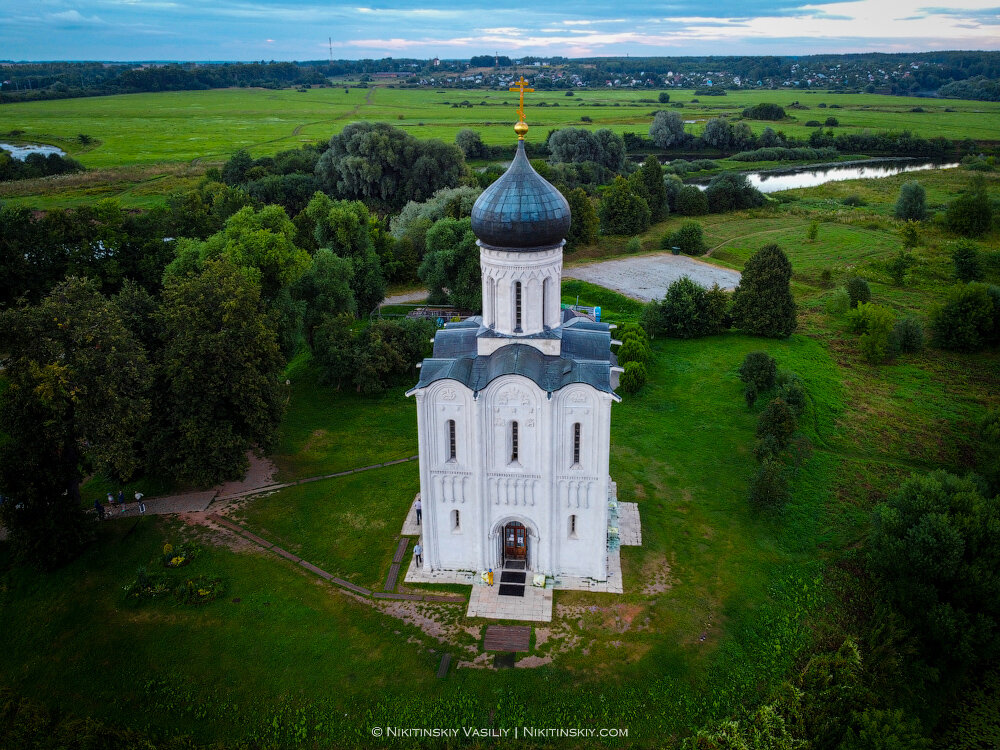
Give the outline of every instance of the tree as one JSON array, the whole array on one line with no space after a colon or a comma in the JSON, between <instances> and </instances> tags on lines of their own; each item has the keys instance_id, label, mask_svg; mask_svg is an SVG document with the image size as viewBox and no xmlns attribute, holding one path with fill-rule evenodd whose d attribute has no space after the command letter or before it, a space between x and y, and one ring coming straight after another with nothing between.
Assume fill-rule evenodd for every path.
<instances>
[{"instance_id":1,"label":"tree","mask_svg":"<svg viewBox=\"0 0 1000 750\"><path fill-rule=\"evenodd\" d=\"M930 750L933 742L923 736L919 721L911 717L907 717L901 709L894 710L882 710L866 707L863 712L855 715L852 722L855 726L849 727L837 750Z\"/></svg>"},{"instance_id":2,"label":"tree","mask_svg":"<svg viewBox=\"0 0 1000 750\"><path fill-rule=\"evenodd\" d=\"M690 255L701 255L708 249L703 237L703 230L700 224L696 222L686 222L675 231L664 236L661 240L661 249L673 251L675 247L682 253Z\"/></svg>"},{"instance_id":3,"label":"tree","mask_svg":"<svg viewBox=\"0 0 1000 750\"><path fill-rule=\"evenodd\" d=\"M374 247L373 235L382 231L381 226L361 201L334 201L321 194L316 194L305 211L314 223L314 234L319 246L328 248L341 257L350 259L352 267L350 278L351 288L359 313L366 313L372 310L384 299L386 283L379 258Z\"/></svg>"},{"instance_id":4,"label":"tree","mask_svg":"<svg viewBox=\"0 0 1000 750\"><path fill-rule=\"evenodd\" d=\"M905 282L906 273L916 262L912 253L908 252L904 249L900 249L890 260L886 262L886 269L892 279L894 284L898 286L903 286Z\"/></svg>"},{"instance_id":5,"label":"tree","mask_svg":"<svg viewBox=\"0 0 1000 750\"><path fill-rule=\"evenodd\" d=\"M679 192L676 199L676 207L677 213L686 216L694 216L707 214L709 210L708 200L704 191L693 185L685 185Z\"/></svg>"},{"instance_id":6,"label":"tree","mask_svg":"<svg viewBox=\"0 0 1000 750\"><path fill-rule=\"evenodd\" d=\"M626 151L623 137L608 129L600 129L593 132L580 128L562 128L552 132L547 142L553 162L594 162L615 172L621 170L624 165Z\"/></svg>"},{"instance_id":7,"label":"tree","mask_svg":"<svg viewBox=\"0 0 1000 750\"><path fill-rule=\"evenodd\" d=\"M784 108L779 105L771 103L760 103L744 109L741 115L744 119L765 120L777 121L785 118L786 114Z\"/></svg>"},{"instance_id":8,"label":"tree","mask_svg":"<svg viewBox=\"0 0 1000 750\"><path fill-rule=\"evenodd\" d=\"M705 192L710 212L717 213L759 207L765 203L766 199L761 192L751 185L746 175L735 172L724 172L712 178Z\"/></svg>"},{"instance_id":9,"label":"tree","mask_svg":"<svg viewBox=\"0 0 1000 750\"><path fill-rule=\"evenodd\" d=\"M924 187L918 181L908 181L902 186L894 211L896 217L908 221L921 221L926 218L926 199Z\"/></svg>"},{"instance_id":10,"label":"tree","mask_svg":"<svg viewBox=\"0 0 1000 750\"><path fill-rule=\"evenodd\" d=\"M894 342L893 334L896 320L894 312L890 309L874 303L867 303L863 302L849 312L849 320L855 332L860 333L859 348L863 356L872 364L880 364L889 356L895 353L891 350Z\"/></svg>"},{"instance_id":11,"label":"tree","mask_svg":"<svg viewBox=\"0 0 1000 750\"><path fill-rule=\"evenodd\" d=\"M790 288L792 269L789 260L777 245L771 244L756 252L746 263L739 285L734 292L732 314L735 327L755 335L782 338L791 335L797 324L796 307Z\"/></svg>"},{"instance_id":12,"label":"tree","mask_svg":"<svg viewBox=\"0 0 1000 750\"><path fill-rule=\"evenodd\" d=\"M928 648L928 655L942 654L946 662L967 665L990 662L1000 654L1000 580L995 574L1000 565L1000 499L983 497L972 479L961 479L942 470L925 475L912 475L887 501L876 506L867 551L872 566L881 579L885 596L905 617Z\"/></svg>"},{"instance_id":13,"label":"tree","mask_svg":"<svg viewBox=\"0 0 1000 750\"><path fill-rule=\"evenodd\" d=\"M656 156L650 155L644 161L641 167L629 177L629 183L635 193L645 200L650 210L650 218L653 223L663 220L669 212L669 207L667 194L663 179L663 170Z\"/></svg>"},{"instance_id":14,"label":"tree","mask_svg":"<svg viewBox=\"0 0 1000 750\"><path fill-rule=\"evenodd\" d=\"M739 379L746 385L752 385L758 393L771 390L774 386L777 373L777 362L765 351L752 351L746 355L738 370Z\"/></svg>"},{"instance_id":15,"label":"tree","mask_svg":"<svg viewBox=\"0 0 1000 750\"><path fill-rule=\"evenodd\" d=\"M974 282L953 288L948 293L944 303L931 311L930 327L935 345L945 349L968 352L977 351L991 341L995 335L996 311L993 297L985 284Z\"/></svg>"},{"instance_id":16,"label":"tree","mask_svg":"<svg viewBox=\"0 0 1000 750\"><path fill-rule=\"evenodd\" d=\"M662 104L669 103L670 99L670 94L667 92L660 92L658 96L658 102Z\"/></svg>"},{"instance_id":17,"label":"tree","mask_svg":"<svg viewBox=\"0 0 1000 750\"><path fill-rule=\"evenodd\" d=\"M314 255L311 267L295 284L292 289L293 298L305 302L304 325L307 339L311 341L313 331L327 316L345 313L353 315L357 312L355 297L350 284L353 280L354 270L351 259L338 257L328 248L320 248Z\"/></svg>"},{"instance_id":18,"label":"tree","mask_svg":"<svg viewBox=\"0 0 1000 750\"><path fill-rule=\"evenodd\" d=\"M995 409L990 411L979 421L977 433L976 454L976 471L987 480L995 492L1000 492L1000 410Z\"/></svg>"},{"instance_id":19,"label":"tree","mask_svg":"<svg viewBox=\"0 0 1000 750\"><path fill-rule=\"evenodd\" d=\"M858 277L853 277L848 280L845 286L848 295L851 308L855 308L861 303L868 303L871 299L871 293L869 285L865 279Z\"/></svg>"},{"instance_id":20,"label":"tree","mask_svg":"<svg viewBox=\"0 0 1000 750\"><path fill-rule=\"evenodd\" d=\"M136 438L150 414L148 369L145 353L123 322L118 308L98 292L96 282L73 277L58 285L37 305L10 309L0 314L0 348L5 354L4 379L9 383L0 405L0 430L6 437L0 444L0 490L7 497L0 520L8 529L13 547L24 559L42 568L54 568L75 557L89 537L81 504L80 488L85 464L118 480L129 478L141 464Z\"/></svg>"},{"instance_id":21,"label":"tree","mask_svg":"<svg viewBox=\"0 0 1000 750\"><path fill-rule=\"evenodd\" d=\"M223 480L242 477L248 465L246 455L249 450L266 451L273 445L287 398L280 380L283 364L277 341L275 324L262 297L260 284L225 258L207 261L199 274L167 279L163 291L162 319L164 343L155 411L157 422L152 453L163 470L183 481L206 487Z\"/></svg>"},{"instance_id":22,"label":"tree","mask_svg":"<svg viewBox=\"0 0 1000 750\"><path fill-rule=\"evenodd\" d=\"M952 251L952 259L954 264L956 278L963 282L980 281L983 276L983 271L979 251L975 243L966 239L961 239L954 247Z\"/></svg>"},{"instance_id":23,"label":"tree","mask_svg":"<svg viewBox=\"0 0 1000 750\"><path fill-rule=\"evenodd\" d=\"M730 148L733 140L733 132L732 127L725 119L719 118L713 118L708 121L702 134L702 140L708 145L724 151Z\"/></svg>"},{"instance_id":24,"label":"tree","mask_svg":"<svg viewBox=\"0 0 1000 750\"><path fill-rule=\"evenodd\" d=\"M946 223L951 231L966 237L978 237L990 230L992 222L992 207L984 186L981 182L976 182L971 186L970 190L964 193L949 204L946 213Z\"/></svg>"},{"instance_id":25,"label":"tree","mask_svg":"<svg viewBox=\"0 0 1000 750\"><path fill-rule=\"evenodd\" d=\"M649 303L643 311L641 321L643 326L650 335L664 335L674 338L691 338L714 334L721 331L727 310L728 297L716 286L708 291L685 276L671 283L662 301Z\"/></svg>"},{"instance_id":26,"label":"tree","mask_svg":"<svg viewBox=\"0 0 1000 750\"><path fill-rule=\"evenodd\" d=\"M459 220L446 218L437 221L427 233L427 251L418 271L419 278L428 288L430 301L437 304L446 303L477 312L482 309L481 289L482 283L479 261L479 251L469 218Z\"/></svg>"},{"instance_id":27,"label":"tree","mask_svg":"<svg viewBox=\"0 0 1000 750\"><path fill-rule=\"evenodd\" d=\"M683 119L677 111L657 111L649 128L649 134L653 142L657 147L666 149L684 144L690 136L685 132Z\"/></svg>"},{"instance_id":28,"label":"tree","mask_svg":"<svg viewBox=\"0 0 1000 750\"><path fill-rule=\"evenodd\" d=\"M330 147L317 161L316 172L326 192L340 198L361 200L379 209L398 212L409 200L424 201L441 188L458 186L466 176L467 170L461 150L456 146L433 140L420 141L404 131L387 123L353 122L330 139Z\"/></svg>"},{"instance_id":29,"label":"tree","mask_svg":"<svg viewBox=\"0 0 1000 750\"><path fill-rule=\"evenodd\" d=\"M757 471L751 479L748 489L748 498L752 507L763 510L772 511L778 510L785 506L790 499L790 493L784 467L778 460L764 460L760 465Z\"/></svg>"},{"instance_id":30,"label":"tree","mask_svg":"<svg viewBox=\"0 0 1000 750\"><path fill-rule=\"evenodd\" d=\"M600 222L596 211L590 198L582 188L576 188L567 192L565 196L570 207L571 217L570 231L567 237L567 250L571 251L582 245L588 245L597 241L600 230Z\"/></svg>"},{"instance_id":31,"label":"tree","mask_svg":"<svg viewBox=\"0 0 1000 750\"><path fill-rule=\"evenodd\" d=\"M461 129L456 135L455 142L462 151L466 159L473 159L485 157L488 153L485 145L482 141L479 133L470 129Z\"/></svg>"},{"instance_id":32,"label":"tree","mask_svg":"<svg viewBox=\"0 0 1000 750\"><path fill-rule=\"evenodd\" d=\"M627 180L619 175L603 194L598 212L603 233L613 235L633 235L647 230L650 223L650 209L644 200L633 192Z\"/></svg>"},{"instance_id":33,"label":"tree","mask_svg":"<svg viewBox=\"0 0 1000 750\"><path fill-rule=\"evenodd\" d=\"M782 450L786 448L796 428L796 419L794 413L787 403L782 398L774 398L759 415L756 431L756 437L761 440L773 438L778 448Z\"/></svg>"}]
</instances>

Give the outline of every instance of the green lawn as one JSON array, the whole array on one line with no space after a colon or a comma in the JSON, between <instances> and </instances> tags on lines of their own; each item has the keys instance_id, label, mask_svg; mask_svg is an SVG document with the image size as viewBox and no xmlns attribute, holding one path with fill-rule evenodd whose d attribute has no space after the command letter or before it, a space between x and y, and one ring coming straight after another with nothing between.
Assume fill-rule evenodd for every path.
<instances>
[{"instance_id":1,"label":"green lawn","mask_svg":"<svg viewBox=\"0 0 1000 750\"><path fill-rule=\"evenodd\" d=\"M223 160L241 147L261 156L330 137L354 119L385 120L422 137L452 141L458 130L473 127L490 144L513 143L511 129L517 102L516 94L496 90L422 89L395 89L380 87L371 89L316 88L303 93L296 90L240 89L151 93L9 104L0 109L0 134L22 129L19 140L50 143L63 147L89 167L201 160ZM792 91L735 91L724 97L703 97L695 104L692 90L671 91L671 101L686 104L680 112L697 133L711 116L736 115L753 103L771 102L786 106L800 100L809 110L788 110L789 120L781 123L751 122L756 133L769 124L797 137L807 137L811 130L803 122L835 115L842 129L907 129L926 137L995 139L1000 123L1000 103L950 100L945 101L863 94L827 94ZM533 129L529 138L543 139L550 128L570 125L645 133L655 110L666 108L652 101L658 92L598 89L577 92L570 98L561 91L540 91L527 97L528 120ZM84 147L76 139L83 132L97 141ZM841 109L816 109L820 102L841 104ZM909 112L915 105L926 109L922 114ZM471 107L453 105L468 102Z\"/></svg>"}]
</instances>

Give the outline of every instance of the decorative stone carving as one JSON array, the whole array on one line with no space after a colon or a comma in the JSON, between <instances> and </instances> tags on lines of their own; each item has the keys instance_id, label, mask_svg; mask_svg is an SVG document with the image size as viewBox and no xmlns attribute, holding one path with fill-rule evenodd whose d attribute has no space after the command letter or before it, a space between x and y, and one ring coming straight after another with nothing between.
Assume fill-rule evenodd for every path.
<instances>
[{"instance_id":1,"label":"decorative stone carving","mask_svg":"<svg viewBox=\"0 0 1000 750\"><path fill-rule=\"evenodd\" d=\"M442 401L454 401L457 396L457 391L453 388L446 388L442 390L440 397Z\"/></svg>"}]
</instances>

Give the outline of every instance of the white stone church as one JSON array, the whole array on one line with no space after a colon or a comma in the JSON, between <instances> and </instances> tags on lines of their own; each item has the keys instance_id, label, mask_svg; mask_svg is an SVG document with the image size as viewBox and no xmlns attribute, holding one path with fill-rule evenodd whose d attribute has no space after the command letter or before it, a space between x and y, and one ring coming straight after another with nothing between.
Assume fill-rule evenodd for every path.
<instances>
[{"instance_id":1,"label":"white stone church","mask_svg":"<svg viewBox=\"0 0 1000 750\"><path fill-rule=\"evenodd\" d=\"M570 224L570 210L565 198L530 166L521 139L511 167L477 199L472 212L472 226L481 249L483 316L449 324L435 335L432 356L422 362L419 382L407 395L415 395L418 415L420 484L423 513L422 539L425 571L478 571L516 568L555 578L562 576L599 581L608 580L609 501L613 501L614 485L609 476L611 404L620 400L611 386L619 371L611 351L611 326L560 308L562 250Z\"/></svg>"}]
</instances>

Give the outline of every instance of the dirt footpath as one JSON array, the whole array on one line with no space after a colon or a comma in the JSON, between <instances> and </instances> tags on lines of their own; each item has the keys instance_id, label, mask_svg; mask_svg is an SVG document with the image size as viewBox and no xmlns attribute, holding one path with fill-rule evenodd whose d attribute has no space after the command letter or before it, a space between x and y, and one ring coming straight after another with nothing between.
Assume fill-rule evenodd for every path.
<instances>
[{"instance_id":1,"label":"dirt footpath","mask_svg":"<svg viewBox=\"0 0 1000 750\"><path fill-rule=\"evenodd\" d=\"M563 277L582 280L612 289L630 297L644 301L663 298L670 284L683 276L687 276L702 287L709 288L716 283L723 289L731 290L738 285L741 277L739 272L711 264L685 256L666 254L637 256L563 268Z\"/></svg>"}]
</instances>

